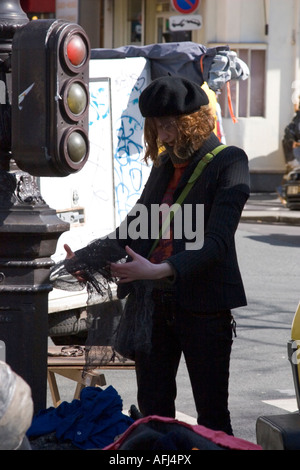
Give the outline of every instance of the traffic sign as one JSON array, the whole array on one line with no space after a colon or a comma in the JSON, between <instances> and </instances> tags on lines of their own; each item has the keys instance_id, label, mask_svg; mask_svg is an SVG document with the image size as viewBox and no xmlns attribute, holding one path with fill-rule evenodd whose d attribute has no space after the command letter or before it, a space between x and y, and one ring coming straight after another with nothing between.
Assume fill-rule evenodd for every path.
<instances>
[{"instance_id":1,"label":"traffic sign","mask_svg":"<svg viewBox=\"0 0 300 470\"><path fill-rule=\"evenodd\" d=\"M193 14L194 15L182 15L184 16L178 15L169 17L169 27L170 31L187 31L192 30L201 29L202 25L202 16Z\"/></svg>"},{"instance_id":2,"label":"traffic sign","mask_svg":"<svg viewBox=\"0 0 300 470\"><path fill-rule=\"evenodd\" d=\"M201 0L171 0L172 5L175 10L183 14L190 14L194 12L199 7L200 1Z\"/></svg>"}]
</instances>

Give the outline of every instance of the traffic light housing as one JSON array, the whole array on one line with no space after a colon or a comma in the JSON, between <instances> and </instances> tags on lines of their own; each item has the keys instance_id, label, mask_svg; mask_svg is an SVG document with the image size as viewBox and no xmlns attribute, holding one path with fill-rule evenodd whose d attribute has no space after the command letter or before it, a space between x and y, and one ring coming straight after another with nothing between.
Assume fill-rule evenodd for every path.
<instances>
[{"instance_id":1,"label":"traffic light housing","mask_svg":"<svg viewBox=\"0 0 300 470\"><path fill-rule=\"evenodd\" d=\"M90 43L87 35L81 26L60 20L36 20L28 23L15 32L12 45L12 156L20 169L36 176L65 176L79 171L87 161L89 154L88 124L89 92L89 69Z\"/></svg>"}]
</instances>

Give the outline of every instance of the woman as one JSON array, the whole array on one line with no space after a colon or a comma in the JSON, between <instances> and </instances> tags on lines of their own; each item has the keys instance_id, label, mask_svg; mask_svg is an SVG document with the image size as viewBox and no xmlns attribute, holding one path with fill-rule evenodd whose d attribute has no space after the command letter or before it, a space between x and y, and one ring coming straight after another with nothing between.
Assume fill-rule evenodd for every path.
<instances>
[{"instance_id":1,"label":"woman","mask_svg":"<svg viewBox=\"0 0 300 470\"><path fill-rule=\"evenodd\" d=\"M232 309L247 304L237 260L234 237L244 205L249 195L249 183L248 160L244 151L234 146L223 148L210 162L195 182L180 207L181 219L175 219L152 252L153 236L150 232L154 207L172 206L188 181L199 161L219 146L219 141L213 132L215 122L211 113L207 96L199 85L180 77L165 76L155 80L142 92L139 102L140 110L145 119L144 133L146 149L145 160L153 162L153 168L137 205L147 208L149 233L147 237L132 236L131 223L136 217L136 210L131 212L117 230L115 235L119 245L125 248L129 258L126 263L110 263L111 274L118 278L118 296L123 299L130 291L132 283L138 280L152 280L154 287L152 293L154 306L150 352L137 351L135 357L139 408L143 415L175 416L176 375L182 352L186 362L198 416L198 423L207 427L232 434L228 402L229 367L232 339ZM78 257L87 252L88 247L75 253ZM75 256L66 245L67 257ZM197 218L202 220L200 208L204 209L202 225Z\"/></svg>"}]
</instances>

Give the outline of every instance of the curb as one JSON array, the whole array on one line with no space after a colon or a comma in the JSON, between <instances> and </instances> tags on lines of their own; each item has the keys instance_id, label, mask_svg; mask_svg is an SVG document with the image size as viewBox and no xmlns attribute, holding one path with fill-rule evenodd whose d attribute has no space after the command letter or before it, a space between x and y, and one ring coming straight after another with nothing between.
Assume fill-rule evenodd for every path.
<instances>
[{"instance_id":1,"label":"curb","mask_svg":"<svg viewBox=\"0 0 300 470\"><path fill-rule=\"evenodd\" d=\"M261 223L265 222L268 223L278 223L290 225L300 225L300 210L298 214L296 211L290 211L290 213L283 211L278 210L273 212L269 211L263 211L243 210L240 221L251 221Z\"/></svg>"}]
</instances>

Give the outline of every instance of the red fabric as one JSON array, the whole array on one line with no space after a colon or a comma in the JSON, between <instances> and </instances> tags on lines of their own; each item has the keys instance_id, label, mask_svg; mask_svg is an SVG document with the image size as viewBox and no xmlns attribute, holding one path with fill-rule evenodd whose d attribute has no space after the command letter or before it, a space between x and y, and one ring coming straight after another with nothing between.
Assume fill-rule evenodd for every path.
<instances>
[{"instance_id":1,"label":"red fabric","mask_svg":"<svg viewBox=\"0 0 300 470\"><path fill-rule=\"evenodd\" d=\"M20 3L23 10L27 13L31 12L40 13L55 13L55 0L20 0Z\"/></svg>"},{"instance_id":2,"label":"red fabric","mask_svg":"<svg viewBox=\"0 0 300 470\"><path fill-rule=\"evenodd\" d=\"M168 238L161 238L156 248L150 257L150 261L156 264L158 264L172 255L172 241L173 237L172 233L172 229L170 226L169 234ZM174 164L175 169L174 173L170 181L165 194L162 200L161 204L167 204L170 208L173 203L173 196L174 192L185 169L189 162L186 162L182 164ZM163 220L160 221L160 227L164 221Z\"/></svg>"},{"instance_id":3,"label":"red fabric","mask_svg":"<svg viewBox=\"0 0 300 470\"><path fill-rule=\"evenodd\" d=\"M159 421L165 423L176 423L181 425L191 430L201 436L211 441L218 445L231 450L262 450L262 447L242 439L231 436L221 431L216 431L212 430L200 425L191 425L187 423L180 421L176 419L164 417L154 415L143 418L136 421L126 430L122 436L113 443L106 447L102 450L118 450L121 445L135 428L141 424L149 422L153 420Z\"/></svg>"},{"instance_id":4,"label":"red fabric","mask_svg":"<svg viewBox=\"0 0 300 470\"><path fill-rule=\"evenodd\" d=\"M230 113L233 123L237 123L238 122L234 114L232 103L230 87L230 82L228 81L226 85L227 85L227 91L228 101L228 105Z\"/></svg>"}]
</instances>

